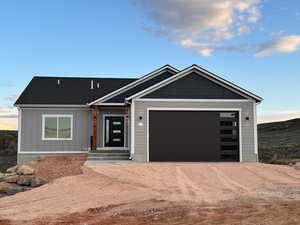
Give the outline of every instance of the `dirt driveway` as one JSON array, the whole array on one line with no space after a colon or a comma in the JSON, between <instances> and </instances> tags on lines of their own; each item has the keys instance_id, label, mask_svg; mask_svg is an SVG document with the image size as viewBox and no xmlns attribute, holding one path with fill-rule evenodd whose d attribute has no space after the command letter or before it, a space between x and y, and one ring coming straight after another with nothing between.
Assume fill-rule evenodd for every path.
<instances>
[{"instance_id":1,"label":"dirt driveway","mask_svg":"<svg viewBox=\"0 0 300 225\"><path fill-rule=\"evenodd\" d=\"M255 163L138 163L130 164L105 164L91 165L83 169L85 174L61 178L41 187L27 192L19 193L13 196L2 198L0 202L0 217L4 223L5 219L17 223L23 221L47 224L45 221L57 220L57 218L70 219L71 214L75 218L87 218L86 213L92 218L93 213L103 216L115 216L124 213L142 216L146 211L152 213L156 210L165 209L165 213L171 213L178 208L182 213L191 208L195 210L205 206L206 211L216 207L229 207L256 202L258 207L274 202L279 205L288 200L300 208L300 171L288 166L260 164ZM100 224L115 224L104 222Z\"/></svg>"}]
</instances>

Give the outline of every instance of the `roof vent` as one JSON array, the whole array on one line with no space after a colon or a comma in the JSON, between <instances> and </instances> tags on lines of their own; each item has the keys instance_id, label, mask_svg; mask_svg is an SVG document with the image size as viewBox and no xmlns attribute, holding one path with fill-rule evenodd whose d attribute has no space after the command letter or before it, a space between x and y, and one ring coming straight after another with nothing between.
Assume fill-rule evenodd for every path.
<instances>
[{"instance_id":1,"label":"roof vent","mask_svg":"<svg viewBox=\"0 0 300 225\"><path fill-rule=\"evenodd\" d=\"M92 79L91 81L91 88L89 89L94 89L94 83Z\"/></svg>"},{"instance_id":2,"label":"roof vent","mask_svg":"<svg viewBox=\"0 0 300 225\"><path fill-rule=\"evenodd\" d=\"M57 85L60 85L60 80L58 78L57 83Z\"/></svg>"}]
</instances>

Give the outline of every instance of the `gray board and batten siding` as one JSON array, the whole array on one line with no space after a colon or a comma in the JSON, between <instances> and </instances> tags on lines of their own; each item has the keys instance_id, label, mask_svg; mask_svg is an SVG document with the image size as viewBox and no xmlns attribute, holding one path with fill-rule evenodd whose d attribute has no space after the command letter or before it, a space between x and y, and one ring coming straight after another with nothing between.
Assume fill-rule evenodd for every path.
<instances>
[{"instance_id":1,"label":"gray board and batten siding","mask_svg":"<svg viewBox=\"0 0 300 225\"><path fill-rule=\"evenodd\" d=\"M135 117L134 124L134 150L133 159L137 161L148 161L148 118L148 111L151 109L160 110L197 110L210 111L214 110L219 111L224 111L225 108L227 112L228 111L235 111L240 110L240 124L241 128L240 133L240 146L241 150L240 155L240 161L245 162L257 162L257 155L255 152L255 132L254 121L256 118L255 114L254 107L256 107L256 103L252 101L241 101L241 102L232 100L232 102L228 101L224 102L219 102L211 101L210 103L208 99L206 102L189 101L163 101L152 101L155 99L152 99L149 101L141 99L133 100ZM244 119L248 116L249 120ZM142 120L139 119L142 117Z\"/></svg>"},{"instance_id":2,"label":"gray board and batten siding","mask_svg":"<svg viewBox=\"0 0 300 225\"><path fill-rule=\"evenodd\" d=\"M87 153L90 146L90 138L92 134L92 112L90 108L21 108L21 115L22 113L20 124L21 128L20 141L20 150L18 153L18 162L20 163L37 158L39 156L58 154L77 153ZM43 115L72 115L73 119L72 140L43 140L42 135L43 133L42 129ZM121 115L125 113L124 108L118 107L109 108L107 107L102 107L98 113L97 140L97 148L102 149L103 147L103 115L105 114L109 115L116 114ZM130 141L127 141L130 136L130 129L127 125L125 133L125 145L126 147L130 146ZM131 124L129 120L126 124ZM127 139L127 135L129 135Z\"/></svg>"},{"instance_id":3,"label":"gray board and batten siding","mask_svg":"<svg viewBox=\"0 0 300 225\"><path fill-rule=\"evenodd\" d=\"M152 92L142 97L143 98L157 98L174 99L172 98L179 99L246 99L246 98L220 85L215 82L208 79L194 72L193 72L185 76Z\"/></svg>"}]
</instances>

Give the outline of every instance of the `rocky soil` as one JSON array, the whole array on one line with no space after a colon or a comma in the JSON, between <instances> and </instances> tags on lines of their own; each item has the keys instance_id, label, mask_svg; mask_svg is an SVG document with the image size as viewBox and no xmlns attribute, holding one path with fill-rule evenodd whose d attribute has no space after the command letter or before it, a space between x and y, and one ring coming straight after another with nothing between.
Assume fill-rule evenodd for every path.
<instances>
[{"instance_id":1,"label":"rocky soil","mask_svg":"<svg viewBox=\"0 0 300 225\"><path fill-rule=\"evenodd\" d=\"M0 196L12 195L23 191L30 190L33 188L38 187L48 182L47 181L47 180L39 176L35 175L35 170L31 167L27 165L18 165L20 166L15 166L7 169L5 173L0 173Z\"/></svg>"},{"instance_id":2,"label":"rocky soil","mask_svg":"<svg viewBox=\"0 0 300 225\"><path fill-rule=\"evenodd\" d=\"M117 224L138 225L159 224L213 224L248 225L252 224L269 225L298 225L300 220L300 171L290 166L255 163L131 163L129 164L97 164L84 167L83 174L79 175L64 177L30 191L19 193L13 196L2 198L0 202L0 217L2 224L91 224L100 225Z\"/></svg>"}]
</instances>

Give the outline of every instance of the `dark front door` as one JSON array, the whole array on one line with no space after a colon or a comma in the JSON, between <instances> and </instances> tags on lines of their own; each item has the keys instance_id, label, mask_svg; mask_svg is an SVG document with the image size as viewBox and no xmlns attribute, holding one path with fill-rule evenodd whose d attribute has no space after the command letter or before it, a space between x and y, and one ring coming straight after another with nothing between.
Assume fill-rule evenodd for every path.
<instances>
[{"instance_id":1,"label":"dark front door","mask_svg":"<svg viewBox=\"0 0 300 225\"><path fill-rule=\"evenodd\" d=\"M122 116L105 116L104 125L105 126L104 133L105 133L104 137L104 141L105 147L124 147L124 117Z\"/></svg>"}]
</instances>

